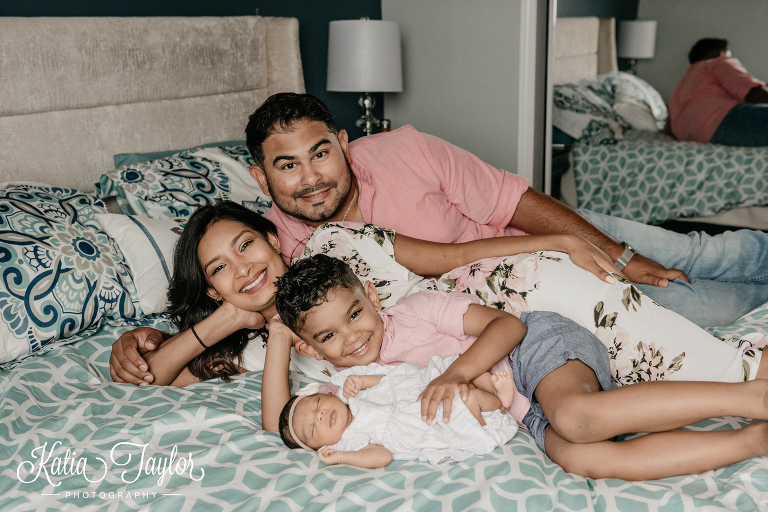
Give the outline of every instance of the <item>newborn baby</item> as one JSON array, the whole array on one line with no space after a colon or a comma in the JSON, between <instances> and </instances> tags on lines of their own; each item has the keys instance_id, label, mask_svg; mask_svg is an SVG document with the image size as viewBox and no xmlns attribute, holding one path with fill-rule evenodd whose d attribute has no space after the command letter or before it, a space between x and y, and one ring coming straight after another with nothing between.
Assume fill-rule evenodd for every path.
<instances>
[{"instance_id":1,"label":"newborn baby","mask_svg":"<svg viewBox=\"0 0 768 512\"><path fill-rule=\"evenodd\" d=\"M505 413L511 404L514 394L514 382L510 374L500 372L493 375L487 372L472 381L468 398L464 403L457 394L453 400L451 417L448 423L437 419L430 424L423 420L419 395L432 380L443 373L458 356L446 358L433 356L424 368L408 362L395 366L374 364L349 368L332 376L332 383L344 386L336 395L318 393L293 397L285 406L280 417L280 433L286 445L292 448L302 447L311 450L319 450L320 459L328 465L341 463L370 468L387 466L393 459L404 460L416 459L438 465L488 453L513 437L518 427L513 418ZM443 418L439 410L435 418Z\"/></svg>"}]
</instances>

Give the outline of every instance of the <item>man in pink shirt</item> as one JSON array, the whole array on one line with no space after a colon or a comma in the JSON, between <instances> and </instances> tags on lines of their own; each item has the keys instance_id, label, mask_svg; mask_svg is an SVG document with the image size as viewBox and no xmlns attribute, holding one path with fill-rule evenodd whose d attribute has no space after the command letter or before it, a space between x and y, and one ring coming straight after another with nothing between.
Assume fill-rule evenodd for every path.
<instances>
[{"instance_id":1,"label":"man in pink shirt","mask_svg":"<svg viewBox=\"0 0 768 512\"><path fill-rule=\"evenodd\" d=\"M683 234L583 210L578 213L551 197L531 189L524 178L490 166L468 152L435 137L418 132L409 126L349 142L346 131L337 129L326 106L309 94L279 93L272 96L251 115L246 130L247 145L256 163L249 171L275 203L266 216L277 225L283 257L288 262L298 256L315 227L325 222L357 221L379 225L410 237L443 242L455 242L502 235L571 233L581 236L606 252L629 279L651 298L702 326L728 324L768 300L768 234L745 230L711 237L704 233Z\"/></svg>"},{"instance_id":2,"label":"man in pink shirt","mask_svg":"<svg viewBox=\"0 0 768 512\"><path fill-rule=\"evenodd\" d=\"M730 55L727 39L700 39L689 52L690 65L674 92L669 105L669 126L673 135L680 140L743 146L768 146L768 89L765 84L748 73L738 60Z\"/></svg>"}]
</instances>

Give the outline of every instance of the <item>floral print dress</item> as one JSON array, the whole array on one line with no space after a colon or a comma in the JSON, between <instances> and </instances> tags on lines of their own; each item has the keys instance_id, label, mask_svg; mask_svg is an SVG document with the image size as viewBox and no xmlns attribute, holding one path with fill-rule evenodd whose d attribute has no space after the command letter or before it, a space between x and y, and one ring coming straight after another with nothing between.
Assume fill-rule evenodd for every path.
<instances>
[{"instance_id":1,"label":"floral print dress","mask_svg":"<svg viewBox=\"0 0 768 512\"><path fill-rule=\"evenodd\" d=\"M619 384L665 379L734 382L754 379L763 349L744 339L719 339L675 313L654 302L631 283L617 275L615 284L606 283L572 263L566 254L547 251L481 260L453 270L435 279L426 279L414 274L394 260L394 232L377 226L349 223L343 225L325 224L317 228L304 249L302 258L321 253L341 259L351 266L361 280L374 282L384 307L394 304L399 298L415 291L430 289L471 293L479 297L483 304L514 313L537 310L554 311L571 319L593 332L608 348L613 379Z\"/></svg>"}]
</instances>

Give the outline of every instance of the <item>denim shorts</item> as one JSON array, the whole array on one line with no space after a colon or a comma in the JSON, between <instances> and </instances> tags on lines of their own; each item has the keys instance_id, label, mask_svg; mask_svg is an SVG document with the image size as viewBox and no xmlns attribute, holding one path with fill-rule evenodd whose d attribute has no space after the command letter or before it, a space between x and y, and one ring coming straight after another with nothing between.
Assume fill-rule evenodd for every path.
<instances>
[{"instance_id":1,"label":"denim shorts","mask_svg":"<svg viewBox=\"0 0 768 512\"><path fill-rule=\"evenodd\" d=\"M612 379L607 348L588 330L569 319L552 312L535 311L521 314L521 320L527 325L527 334L513 353L512 362L513 378L518 391L529 399L531 408L523 419L523 423L529 430L540 449L545 452L545 428L549 423L534 395L534 391L544 377L571 359L578 359L593 370L603 390L613 389L617 386Z\"/></svg>"}]
</instances>

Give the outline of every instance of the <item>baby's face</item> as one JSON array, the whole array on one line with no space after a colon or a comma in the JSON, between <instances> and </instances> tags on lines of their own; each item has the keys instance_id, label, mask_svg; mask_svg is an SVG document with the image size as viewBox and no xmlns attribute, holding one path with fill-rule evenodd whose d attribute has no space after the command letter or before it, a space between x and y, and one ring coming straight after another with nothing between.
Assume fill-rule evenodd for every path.
<instances>
[{"instance_id":1,"label":"baby's face","mask_svg":"<svg viewBox=\"0 0 768 512\"><path fill-rule=\"evenodd\" d=\"M316 450L324 446L333 445L340 440L344 431L352 421L353 417L347 405L335 395L329 394L316 394L301 398L296 406L293 417L293 429L297 437L308 446Z\"/></svg>"},{"instance_id":2,"label":"baby's face","mask_svg":"<svg viewBox=\"0 0 768 512\"><path fill-rule=\"evenodd\" d=\"M330 292L325 301L307 312L304 326L300 335L309 345L325 359L336 366L347 367L366 365L377 360L380 352L384 333L383 323L369 295L376 292L372 285L364 291L359 289L352 291L340 287Z\"/></svg>"}]
</instances>

